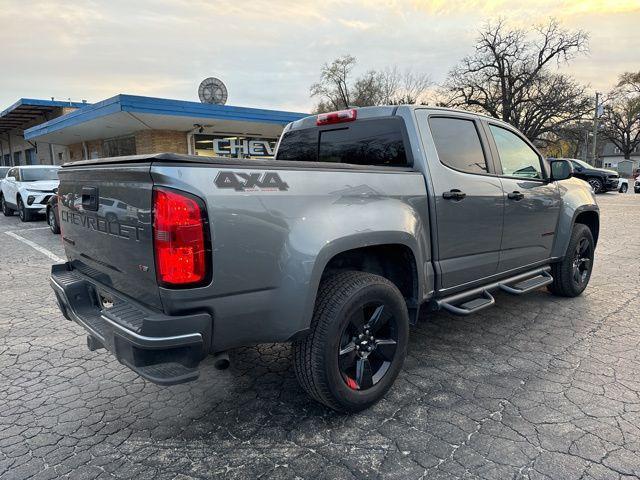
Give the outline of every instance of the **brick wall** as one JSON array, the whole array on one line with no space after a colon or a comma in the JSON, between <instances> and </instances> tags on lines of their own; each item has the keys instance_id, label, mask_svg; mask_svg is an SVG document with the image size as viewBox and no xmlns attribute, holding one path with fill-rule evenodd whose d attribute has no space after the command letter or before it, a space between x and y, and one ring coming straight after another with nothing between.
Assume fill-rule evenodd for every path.
<instances>
[{"instance_id":1,"label":"brick wall","mask_svg":"<svg viewBox=\"0 0 640 480\"><path fill-rule=\"evenodd\" d=\"M145 130L134 133L137 154L148 154L168 152L183 154L188 154L187 141L187 137L186 132L157 130ZM100 157L104 156L103 145L103 139L86 142L89 158L96 155ZM68 146L70 161L75 161L83 159L83 148L82 143L77 143Z\"/></svg>"},{"instance_id":2,"label":"brick wall","mask_svg":"<svg viewBox=\"0 0 640 480\"><path fill-rule=\"evenodd\" d=\"M167 152L183 154L187 154L187 136L185 132L162 130L147 130L135 132L136 146L136 154L147 154Z\"/></svg>"}]
</instances>

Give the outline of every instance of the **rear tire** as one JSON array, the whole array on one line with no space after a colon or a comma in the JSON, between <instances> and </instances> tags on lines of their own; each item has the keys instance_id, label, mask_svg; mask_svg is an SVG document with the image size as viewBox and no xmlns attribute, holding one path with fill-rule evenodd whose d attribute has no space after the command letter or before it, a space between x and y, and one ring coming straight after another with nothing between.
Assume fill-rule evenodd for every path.
<instances>
[{"instance_id":1,"label":"rear tire","mask_svg":"<svg viewBox=\"0 0 640 480\"><path fill-rule=\"evenodd\" d=\"M623 194L627 192L628 190L628 186L627 184L623 184L620 188L619 193L623 193Z\"/></svg>"},{"instance_id":2,"label":"rear tire","mask_svg":"<svg viewBox=\"0 0 640 480\"><path fill-rule=\"evenodd\" d=\"M29 211L24 204L22 198L18 197L18 209L19 217L22 222L28 222L32 221L33 215L32 217L32 212Z\"/></svg>"},{"instance_id":3,"label":"rear tire","mask_svg":"<svg viewBox=\"0 0 640 480\"><path fill-rule=\"evenodd\" d=\"M4 196L0 196L0 201L3 215L7 217L13 216L14 214L14 210L9 207L5 200Z\"/></svg>"},{"instance_id":4,"label":"rear tire","mask_svg":"<svg viewBox=\"0 0 640 480\"><path fill-rule=\"evenodd\" d=\"M575 223L570 240L564 259L560 262L551 265L552 269L551 273L554 279L548 288L550 292L558 296L571 297L579 296L586 288L590 279L593 267L595 246L593 236L590 230L586 225Z\"/></svg>"},{"instance_id":5,"label":"rear tire","mask_svg":"<svg viewBox=\"0 0 640 480\"><path fill-rule=\"evenodd\" d=\"M342 412L356 412L366 409L382 398L390 388L400 371L405 360L408 342L409 320L406 303L398 288L390 281L380 276L358 271L347 271L328 277L321 283L317 297L309 334L293 344L294 369L300 385L312 398L335 410Z\"/></svg>"}]
</instances>

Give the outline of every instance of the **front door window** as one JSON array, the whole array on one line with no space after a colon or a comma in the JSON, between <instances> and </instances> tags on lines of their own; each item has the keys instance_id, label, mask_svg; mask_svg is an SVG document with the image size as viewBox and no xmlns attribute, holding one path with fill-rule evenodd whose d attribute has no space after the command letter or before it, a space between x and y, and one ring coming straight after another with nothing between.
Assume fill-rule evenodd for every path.
<instances>
[{"instance_id":1,"label":"front door window","mask_svg":"<svg viewBox=\"0 0 640 480\"><path fill-rule=\"evenodd\" d=\"M518 136L507 129L494 125L490 125L490 129L495 141L502 167L502 172L504 176L530 179L544 179L541 162L537 153L523 140Z\"/></svg>"}]
</instances>

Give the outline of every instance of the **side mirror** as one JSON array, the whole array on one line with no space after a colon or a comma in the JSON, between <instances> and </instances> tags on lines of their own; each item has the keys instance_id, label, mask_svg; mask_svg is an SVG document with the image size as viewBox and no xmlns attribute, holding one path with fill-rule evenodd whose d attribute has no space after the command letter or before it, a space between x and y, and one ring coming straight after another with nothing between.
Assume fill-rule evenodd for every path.
<instances>
[{"instance_id":1,"label":"side mirror","mask_svg":"<svg viewBox=\"0 0 640 480\"><path fill-rule=\"evenodd\" d=\"M16 181L16 177L11 176L7 176L6 179L7 180L16 182L14 181Z\"/></svg>"},{"instance_id":2,"label":"side mirror","mask_svg":"<svg viewBox=\"0 0 640 480\"><path fill-rule=\"evenodd\" d=\"M572 177L574 172L573 166L571 162L567 160L556 159L554 160L550 160L551 177L550 180L555 181L564 180Z\"/></svg>"}]
</instances>

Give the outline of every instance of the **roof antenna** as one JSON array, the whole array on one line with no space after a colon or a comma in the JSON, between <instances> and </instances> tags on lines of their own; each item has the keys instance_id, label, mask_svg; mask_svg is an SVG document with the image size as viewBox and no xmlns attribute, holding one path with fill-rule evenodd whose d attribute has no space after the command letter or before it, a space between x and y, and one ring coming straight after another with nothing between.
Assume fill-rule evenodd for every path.
<instances>
[{"instance_id":1,"label":"roof antenna","mask_svg":"<svg viewBox=\"0 0 640 480\"><path fill-rule=\"evenodd\" d=\"M54 97L52 95L51 100L52 101L54 101Z\"/></svg>"}]
</instances>

